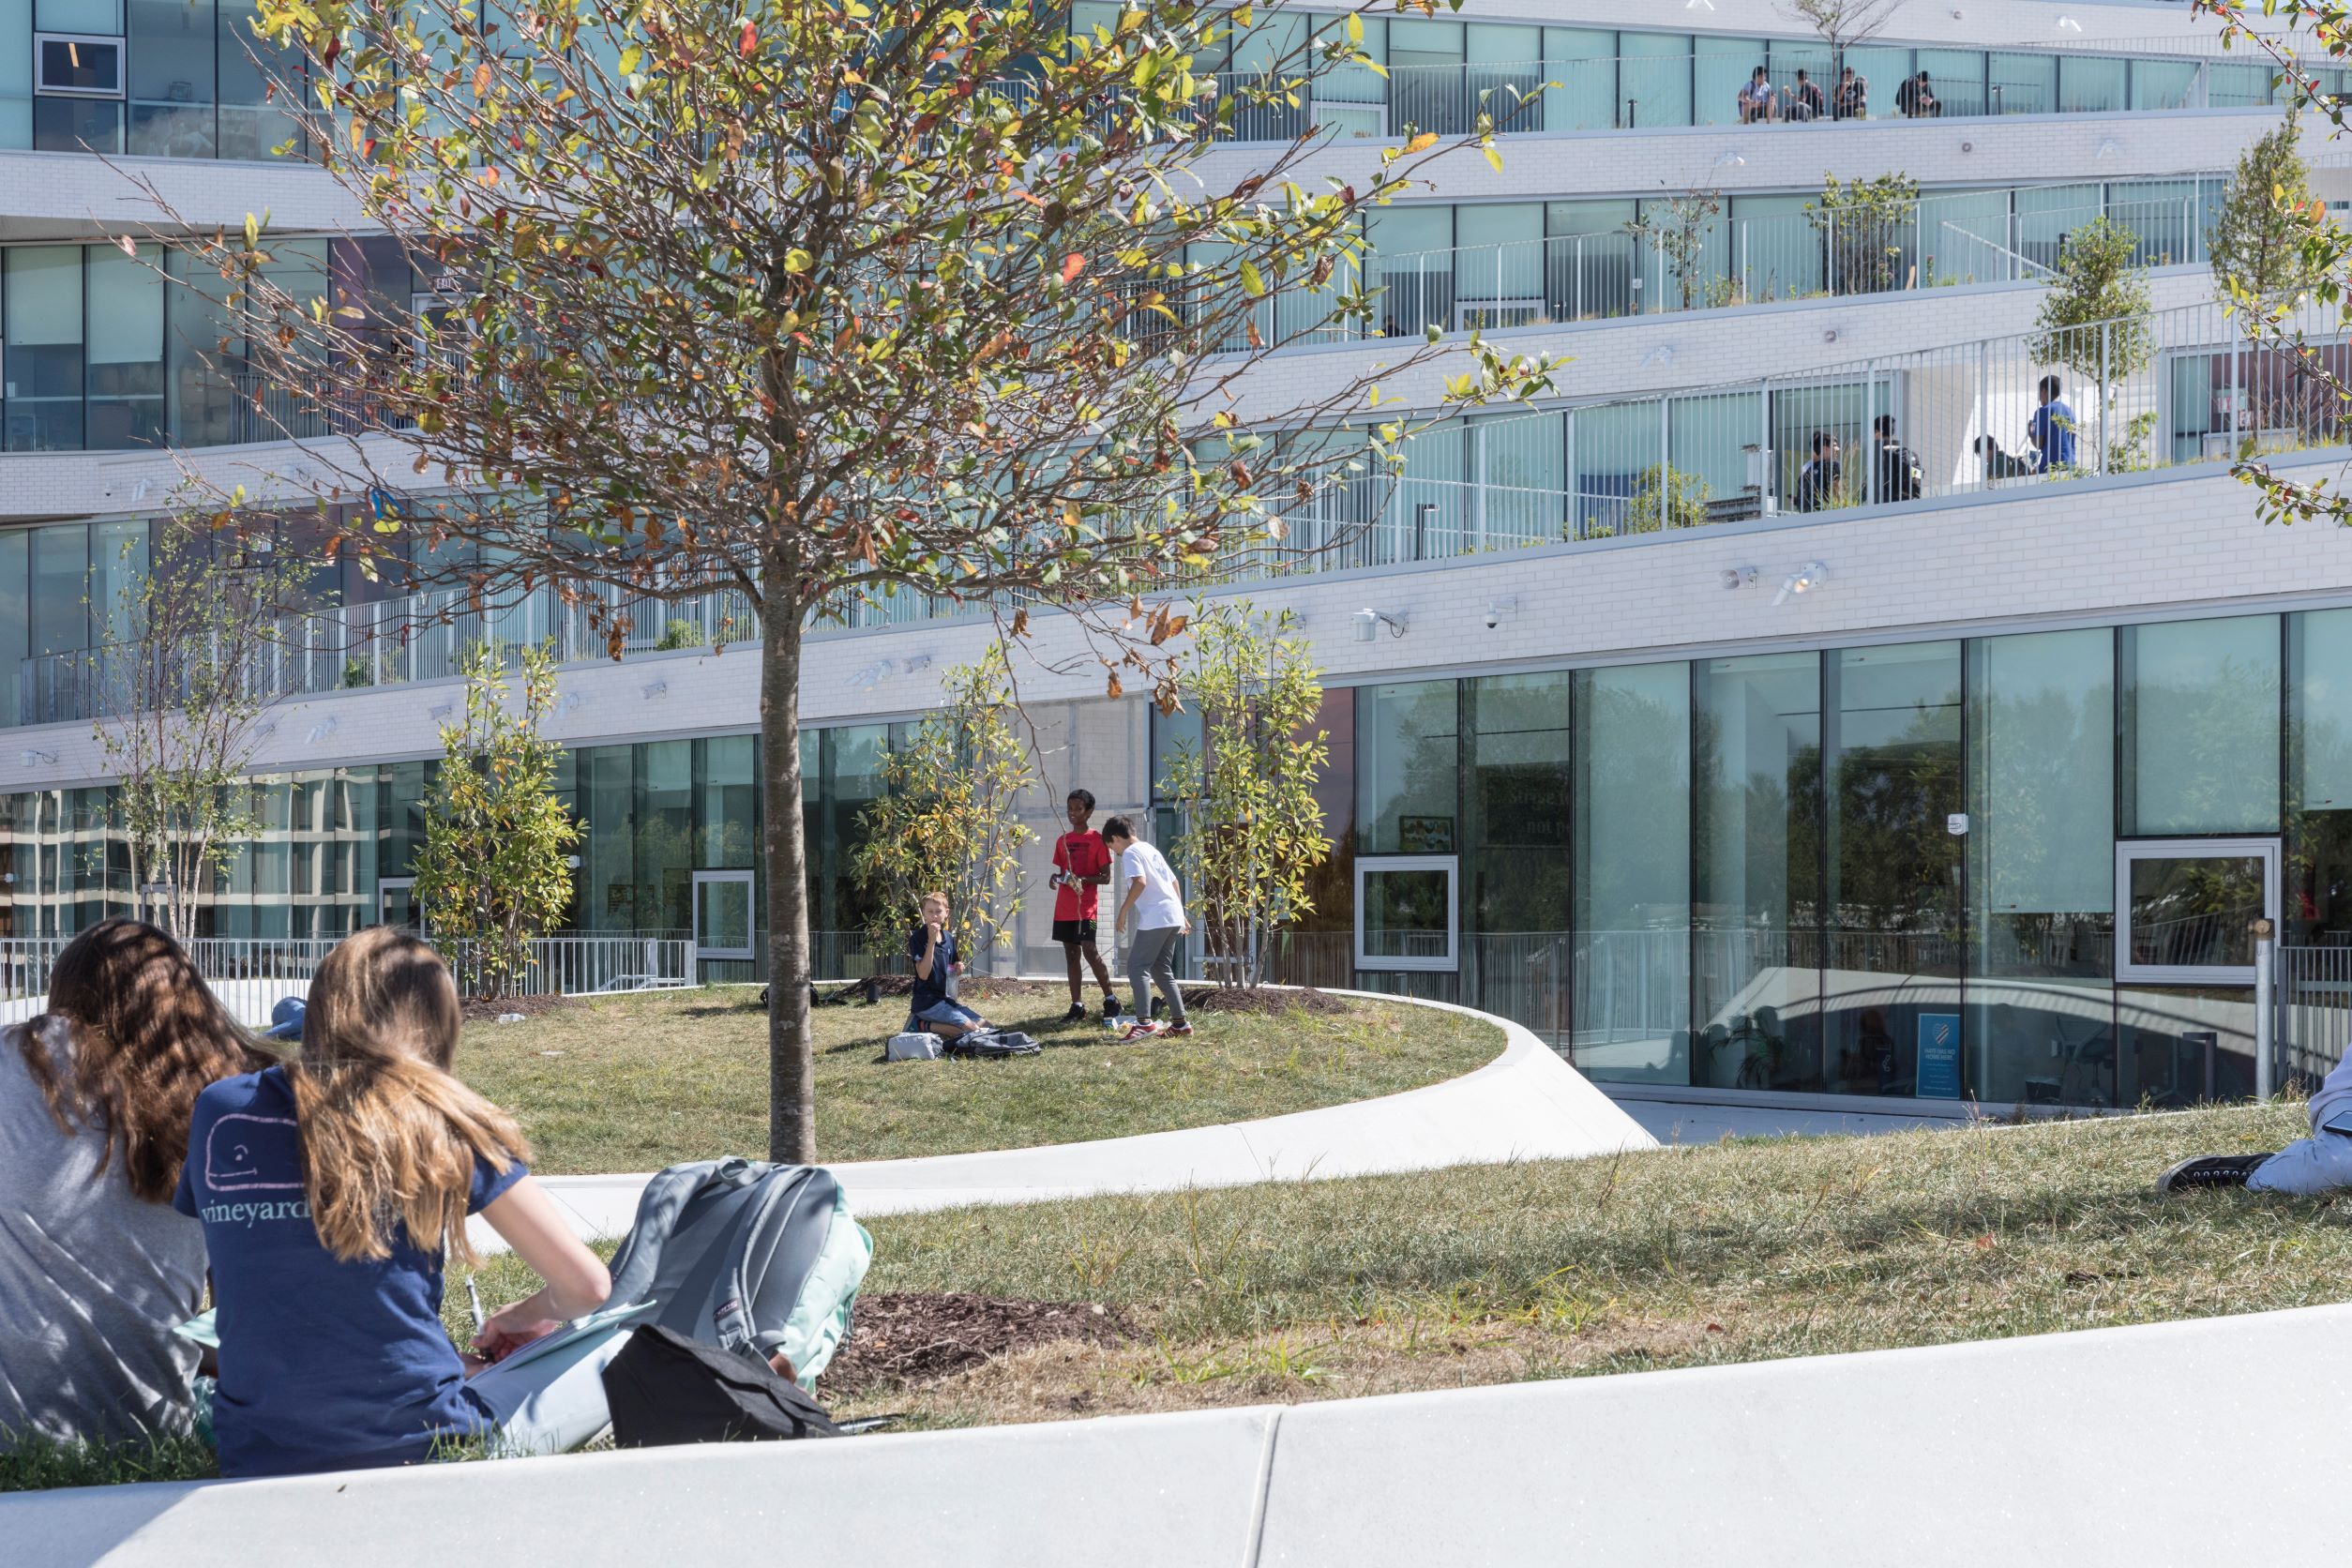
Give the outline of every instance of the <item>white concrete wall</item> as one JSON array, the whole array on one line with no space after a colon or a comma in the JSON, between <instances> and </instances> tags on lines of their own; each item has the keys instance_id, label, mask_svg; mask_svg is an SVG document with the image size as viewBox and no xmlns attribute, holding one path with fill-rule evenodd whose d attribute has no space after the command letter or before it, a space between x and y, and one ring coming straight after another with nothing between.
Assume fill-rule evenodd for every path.
<instances>
[{"instance_id":1,"label":"white concrete wall","mask_svg":"<svg viewBox=\"0 0 2352 1568\"><path fill-rule=\"evenodd\" d=\"M827 1560L877 1568L1362 1568L1752 1565L1756 1568L1982 1568L1988 1563L2128 1568L2335 1560L2324 1488L2296 1484L2342 1455L2341 1411L2352 1397L2352 1306L2329 1307L1943 1347L1322 1403L798 1443L658 1450L249 1482L134 1485L0 1498L0 1534L11 1568L412 1568L421 1551L484 1562L622 1568Z\"/></svg>"}]
</instances>

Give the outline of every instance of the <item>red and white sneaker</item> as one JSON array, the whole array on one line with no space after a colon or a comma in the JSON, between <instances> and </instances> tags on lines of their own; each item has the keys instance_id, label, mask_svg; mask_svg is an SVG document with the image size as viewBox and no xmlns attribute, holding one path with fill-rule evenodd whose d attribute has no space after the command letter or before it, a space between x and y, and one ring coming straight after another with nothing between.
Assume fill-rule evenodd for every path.
<instances>
[{"instance_id":1,"label":"red and white sneaker","mask_svg":"<svg viewBox=\"0 0 2352 1568\"><path fill-rule=\"evenodd\" d=\"M1122 1036L1123 1043L1138 1041L1158 1037L1163 1032L1163 1026L1147 1020L1138 1022L1130 1026Z\"/></svg>"},{"instance_id":2,"label":"red and white sneaker","mask_svg":"<svg viewBox=\"0 0 2352 1568\"><path fill-rule=\"evenodd\" d=\"M1166 1037L1190 1037L1195 1033L1194 1028L1188 1021L1163 1028L1161 1032Z\"/></svg>"}]
</instances>

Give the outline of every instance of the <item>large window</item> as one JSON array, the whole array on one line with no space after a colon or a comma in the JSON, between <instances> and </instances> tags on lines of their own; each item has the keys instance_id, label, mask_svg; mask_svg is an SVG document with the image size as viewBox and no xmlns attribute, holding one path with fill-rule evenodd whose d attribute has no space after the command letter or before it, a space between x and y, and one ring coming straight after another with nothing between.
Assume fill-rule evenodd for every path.
<instances>
[{"instance_id":1,"label":"large window","mask_svg":"<svg viewBox=\"0 0 2352 1568\"><path fill-rule=\"evenodd\" d=\"M2253 616L2124 627L2118 633L2119 761L2118 832L2124 837L2269 832L2279 828L2281 632L2278 616Z\"/></svg>"},{"instance_id":2,"label":"large window","mask_svg":"<svg viewBox=\"0 0 2352 1568\"><path fill-rule=\"evenodd\" d=\"M2117 1061L2112 1011L2114 732L2113 633L2101 629L1988 639L1969 644L1969 862L1971 964L1967 987L1970 1086L1983 1101L2101 1105L2117 1104Z\"/></svg>"},{"instance_id":3,"label":"large window","mask_svg":"<svg viewBox=\"0 0 2352 1568\"><path fill-rule=\"evenodd\" d=\"M2299 944L2352 945L2352 609L2294 614L2286 617L2287 893L2284 913L2285 941Z\"/></svg>"},{"instance_id":4,"label":"large window","mask_svg":"<svg viewBox=\"0 0 2352 1568\"><path fill-rule=\"evenodd\" d=\"M1577 671L1574 683L1573 885L1576 943L1573 990L1575 1062L1597 1078L1683 1084L1690 1082L1690 969L1691 729L1689 665L1677 662Z\"/></svg>"},{"instance_id":5,"label":"large window","mask_svg":"<svg viewBox=\"0 0 2352 1568\"><path fill-rule=\"evenodd\" d=\"M1956 641L1840 651L1824 658L1824 771L1827 783L1827 957L1822 977L1827 1087L1847 1093L1955 1098L1960 1095L1961 838L1949 830L1966 804L1962 771L1961 646Z\"/></svg>"},{"instance_id":6,"label":"large window","mask_svg":"<svg viewBox=\"0 0 2352 1568\"><path fill-rule=\"evenodd\" d=\"M1695 1017L1698 1080L1720 1087L1811 1090L1823 1086L1820 1021L1821 737L1819 654L1801 653L1697 661L1694 670L1696 836L1694 844Z\"/></svg>"},{"instance_id":7,"label":"large window","mask_svg":"<svg viewBox=\"0 0 2352 1568\"><path fill-rule=\"evenodd\" d=\"M1568 975L1573 960L1569 937L1570 821L1560 806L1571 796L1570 754L1571 677L1565 672L1480 678L1464 684L1464 864L1465 1001L1520 1021L1557 1040L1567 1034Z\"/></svg>"}]
</instances>

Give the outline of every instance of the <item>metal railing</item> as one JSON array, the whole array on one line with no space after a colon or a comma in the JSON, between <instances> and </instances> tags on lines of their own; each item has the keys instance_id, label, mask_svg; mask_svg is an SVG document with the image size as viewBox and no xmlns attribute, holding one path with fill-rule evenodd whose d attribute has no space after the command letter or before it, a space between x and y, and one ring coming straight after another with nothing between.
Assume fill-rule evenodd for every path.
<instances>
[{"instance_id":1,"label":"metal railing","mask_svg":"<svg viewBox=\"0 0 2352 1568\"><path fill-rule=\"evenodd\" d=\"M693 983L690 939L615 933L545 937L530 942L525 966L508 986L509 995L572 995L684 987ZM308 987L319 964L340 939L239 938L193 938L182 943L200 972L217 989L253 983ZM73 938L0 938L0 1003L38 1001L46 996L56 958ZM460 972L471 959L470 944L436 944Z\"/></svg>"},{"instance_id":2,"label":"metal railing","mask_svg":"<svg viewBox=\"0 0 2352 1568\"><path fill-rule=\"evenodd\" d=\"M2283 1085L2298 1078L2314 1087L2342 1061L2352 1037L2352 945L2279 945L2273 949L2273 1046L2276 1070L2271 1080Z\"/></svg>"},{"instance_id":3,"label":"metal railing","mask_svg":"<svg viewBox=\"0 0 2352 1568\"><path fill-rule=\"evenodd\" d=\"M1279 290L1254 309L1252 324L1264 341L1289 344L1495 329L1792 300L1837 297L1970 284L2047 281L2075 232L2103 217L2134 235L2134 266L2206 265L2211 216L2200 195L2016 211L2019 190L1921 198L1900 216L1850 205L1739 219L1716 216L1680 228L1670 217L1611 231L1404 252L1366 251L1362 264L1378 292L1371 324L1334 319L1335 290ZM1242 350L1248 330L1237 323L1228 349ZM2004 211L1986 213L1987 196L2003 198Z\"/></svg>"}]
</instances>

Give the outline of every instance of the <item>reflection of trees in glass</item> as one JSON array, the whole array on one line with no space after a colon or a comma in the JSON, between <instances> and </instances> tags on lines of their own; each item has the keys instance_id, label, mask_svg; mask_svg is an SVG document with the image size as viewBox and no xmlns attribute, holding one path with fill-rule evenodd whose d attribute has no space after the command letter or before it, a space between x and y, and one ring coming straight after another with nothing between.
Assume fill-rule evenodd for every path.
<instances>
[{"instance_id":1,"label":"reflection of trees in glass","mask_svg":"<svg viewBox=\"0 0 2352 1568\"><path fill-rule=\"evenodd\" d=\"M2111 786L2106 778L2085 778L2077 764L2088 748L2112 748L2112 686L2103 682L2081 696L2043 687L2027 696L1989 698L1988 789L1979 804L1984 820L1971 828L1983 848L1983 884L1975 896L1984 919L1971 972L2025 975L2107 975L2113 926L2112 895L2095 891L2111 873L2112 833L2087 839L2077 829L2084 817L2074 798L2086 790L2103 794ZM2094 815L2108 815L2112 807L2103 800L2094 806ZM2051 909L2055 900L2080 903L2081 909ZM2080 890L2070 898L2056 896L2059 887Z\"/></svg>"},{"instance_id":2,"label":"reflection of trees in glass","mask_svg":"<svg viewBox=\"0 0 2352 1568\"><path fill-rule=\"evenodd\" d=\"M2224 655L2218 663L2199 670L2194 685L2173 686L2143 679L2134 683L2127 759L2134 773L2123 792L2127 832L2268 832L2276 823L2279 690L2277 666ZM2151 797L2162 802L2160 813L2148 810Z\"/></svg>"},{"instance_id":3,"label":"reflection of trees in glass","mask_svg":"<svg viewBox=\"0 0 2352 1568\"><path fill-rule=\"evenodd\" d=\"M1579 745L1576 757L1575 886L1578 933L1688 923L1689 821L1687 804L1690 722L1682 702L1664 702L1647 694L1594 680L1580 685L1576 693Z\"/></svg>"},{"instance_id":4,"label":"reflection of trees in glass","mask_svg":"<svg viewBox=\"0 0 2352 1568\"><path fill-rule=\"evenodd\" d=\"M1957 843L1947 832L1945 818L1961 807L1959 714L1955 705L1917 707L1900 735L1882 745L1840 747L1835 777L1835 852L1831 861L1832 923L1842 930L1892 934L1935 934L1958 940Z\"/></svg>"},{"instance_id":5,"label":"reflection of trees in glass","mask_svg":"<svg viewBox=\"0 0 2352 1568\"><path fill-rule=\"evenodd\" d=\"M1458 849L1458 684L1448 680L1363 689L1372 711L1359 727L1358 780L1363 853L1454 852ZM1383 764L1377 773L1362 769L1366 750ZM1375 737L1371 746L1362 744L1365 735Z\"/></svg>"}]
</instances>

